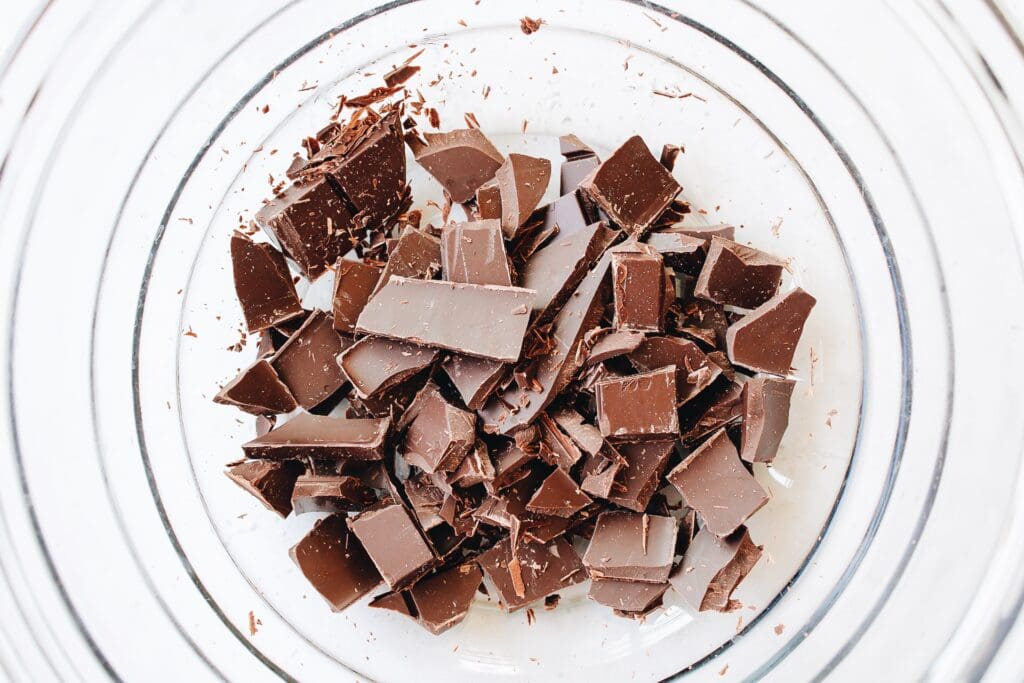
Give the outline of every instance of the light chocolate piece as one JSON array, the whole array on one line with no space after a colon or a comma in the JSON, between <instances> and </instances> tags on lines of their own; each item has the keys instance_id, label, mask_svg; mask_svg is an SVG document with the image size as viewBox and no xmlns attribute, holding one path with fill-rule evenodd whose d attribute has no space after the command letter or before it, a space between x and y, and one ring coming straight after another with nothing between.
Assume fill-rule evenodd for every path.
<instances>
[{"instance_id":1,"label":"light chocolate piece","mask_svg":"<svg viewBox=\"0 0 1024 683\"><path fill-rule=\"evenodd\" d=\"M477 222L461 223L444 226L442 230L442 258L443 276L446 281L482 285L512 286L511 274L500 223L495 220L482 220Z\"/></svg>"},{"instance_id":2,"label":"light chocolate piece","mask_svg":"<svg viewBox=\"0 0 1024 683\"><path fill-rule=\"evenodd\" d=\"M507 238L512 239L539 204L547 188L551 172L551 162L547 159L533 157L513 153L508 156L495 175L499 190L501 205L501 228Z\"/></svg>"},{"instance_id":3,"label":"light chocolate piece","mask_svg":"<svg viewBox=\"0 0 1024 683\"><path fill-rule=\"evenodd\" d=\"M728 538L721 538L706 529L701 529L691 542L682 562L670 578L673 588L697 611L729 611L732 607L732 593L751 571L762 555L762 547L753 544L748 529L744 528Z\"/></svg>"},{"instance_id":4,"label":"light chocolate piece","mask_svg":"<svg viewBox=\"0 0 1024 683\"><path fill-rule=\"evenodd\" d=\"M429 397L409 426L401 451L407 462L429 473L438 472L449 472L457 468L475 443L475 414L460 409L447 403L440 394L436 393Z\"/></svg>"},{"instance_id":5,"label":"light chocolate piece","mask_svg":"<svg viewBox=\"0 0 1024 683\"><path fill-rule=\"evenodd\" d=\"M618 451L627 463L617 473L611 492L606 498L611 502L635 512L643 512L647 507L654 493L659 487L662 475L675 448L675 442L652 442L619 444Z\"/></svg>"},{"instance_id":6,"label":"light chocolate piece","mask_svg":"<svg viewBox=\"0 0 1024 683\"><path fill-rule=\"evenodd\" d=\"M716 236L711 239L704 265L696 282L694 292L695 296L722 304L746 308L754 308L766 302L776 294L781 283L782 273L785 265L783 261L762 251Z\"/></svg>"},{"instance_id":7,"label":"light chocolate piece","mask_svg":"<svg viewBox=\"0 0 1024 683\"><path fill-rule=\"evenodd\" d=\"M691 276L698 276L704 264L707 252L706 240L691 235L678 229L651 232L644 241L661 254L667 266Z\"/></svg>"},{"instance_id":8,"label":"light chocolate piece","mask_svg":"<svg viewBox=\"0 0 1024 683\"><path fill-rule=\"evenodd\" d=\"M618 252L612 255L612 270L614 305L614 322L615 328L643 332L659 332L663 329L665 308L663 294L666 288L664 264L661 254Z\"/></svg>"},{"instance_id":9,"label":"light chocolate piece","mask_svg":"<svg viewBox=\"0 0 1024 683\"><path fill-rule=\"evenodd\" d=\"M779 375L785 375L789 373L797 345L802 335L805 323L816 302L815 298L799 287L787 293L777 295L757 308L729 327L726 336L727 355L734 364L756 371Z\"/></svg>"},{"instance_id":10,"label":"light chocolate piece","mask_svg":"<svg viewBox=\"0 0 1024 683\"><path fill-rule=\"evenodd\" d=\"M243 444L242 448L247 457L278 459L298 458L302 459L310 457L329 459L382 460L386 438L390 429L390 419L346 419L320 416L307 413L299 413L287 422L264 435Z\"/></svg>"},{"instance_id":11,"label":"light chocolate piece","mask_svg":"<svg viewBox=\"0 0 1024 683\"><path fill-rule=\"evenodd\" d=\"M597 524L582 561L593 578L661 584L667 581L672 567L679 522L675 518L627 512L604 512L597 519Z\"/></svg>"},{"instance_id":12,"label":"light chocolate piece","mask_svg":"<svg viewBox=\"0 0 1024 683\"><path fill-rule=\"evenodd\" d=\"M347 378L335 360L352 342L347 338L343 337L334 329L332 316L316 309L302 325L278 350L269 360L280 379L289 389L299 406L308 410L319 405L336 393L346 384Z\"/></svg>"},{"instance_id":13,"label":"light chocolate piece","mask_svg":"<svg viewBox=\"0 0 1024 683\"><path fill-rule=\"evenodd\" d=\"M676 366L669 366L652 372L604 381L596 384L597 418L599 427L605 438L616 441L662 440L676 438L679 433L679 423L676 407Z\"/></svg>"},{"instance_id":14,"label":"light chocolate piece","mask_svg":"<svg viewBox=\"0 0 1024 683\"><path fill-rule=\"evenodd\" d=\"M477 189L476 193L477 211L477 218L480 220L498 220L500 226L500 220L502 216L502 207L500 190L496 179L492 179Z\"/></svg>"},{"instance_id":15,"label":"light chocolate piece","mask_svg":"<svg viewBox=\"0 0 1024 683\"><path fill-rule=\"evenodd\" d=\"M348 520L349 527L359 540L383 579L392 590L399 590L413 583L434 566L435 558L422 532L406 508L399 504L391 504L365 511Z\"/></svg>"},{"instance_id":16,"label":"light chocolate piece","mask_svg":"<svg viewBox=\"0 0 1024 683\"><path fill-rule=\"evenodd\" d=\"M591 347L584 366L590 366L614 358L629 354L636 350L644 341L645 337L644 333L619 330L606 329L600 330L596 340Z\"/></svg>"},{"instance_id":17,"label":"light chocolate piece","mask_svg":"<svg viewBox=\"0 0 1024 683\"><path fill-rule=\"evenodd\" d=\"M334 611L341 611L380 585L381 577L359 542L349 531L344 514L336 514L317 521L310 532L290 550L291 556L308 581L327 601Z\"/></svg>"},{"instance_id":18,"label":"light chocolate piece","mask_svg":"<svg viewBox=\"0 0 1024 683\"><path fill-rule=\"evenodd\" d=\"M584 417L573 409L564 407L550 409L549 414L558 426L586 453L593 456L598 454L604 446L604 439L598 428L591 424L586 423Z\"/></svg>"},{"instance_id":19,"label":"light chocolate piece","mask_svg":"<svg viewBox=\"0 0 1024 683\"><path fill-rule=\"evenodd\" d=\"M460 394L466 406L472 410L479 410L494 392L511 367L506 363L456 354L451 354L442 363L442 367Z\"/></svg>"},{"instance_id":20,"label":"light chocolate piece","mask_svg":"<svg viewBox=\"0 0 1024 683\"><path fill-rule=\"evenodd\" d=\"M566 588L586 580L586 572L575 549L565 538L558 538L549 544L520 544L515 555L511 551L511 542L507 538L477 557L477 562L497 589L503 610L511 612Z\"/></svg>"},{"instance_id":21,"label":"light chocolate piece","mask_svg":"<svg viewBox=\"0 0 1024 683\"><path fill-rule=\"evenodd\" d=\"M556 467L554 471L547 477L526 505L528 511L544 515L563 517L570 517L591 503L592 499L583 492L575 481L561 467Z\"/></svg>"},{"instance_id":22,"label":"light chocolate piece","mask_svg":"<svg viewBox=\"0 0 1024 683\"><path fill-rule=\"evenodd\" d=\"M352 384L359 397L365 398L376 396L418 373L433 364L439 354L437 350L395 340L375 337L364 337L347 349L337 358L337 362L346 377Z\"/></svg>"},{"instance_id":23,"label":"light chocolate piece","mask_svg":"<svg viewBox=\"0 0 1024 683\"><path fill-rule=\"evenodd\" d=\"M302 313L302 306L283 255L269 244L254 242L246 235L235 231L231 239L231 252L235 289L249 332L261 331L288 320Z\"/></svg>"},{"instance_id":24,"label":"light chocolate piece","mask_svg":"<svg viewBox=\"0 0 1024 683\"><path fill-rule=\"evenodd\" d=\"M292 412L298 405L288 388L279 378L270 363L264 358L260 358L254 364L243 370L230 382L223 387L213 399L215 403L235 406L248 413L255 415L268 415Z\"/></svg>"},{"instance_id":25,"label":"light chocolate piece","mask_svg":"<svg viewBox=\"0 0 1024 683\"><path fill-rule=\"evenodd\" d=\"M416 279L430 279L433 273L439 271L442 266L441 244L439 239L413 227L406 226L391 251L373 293L379 292L390 280L392 276Z\"/></svg>"},{"instance_id":26,"label":"light chocolate piece","mask_svg":"<svg viewBox=\"0 0 1024 683\"><path fill-rule=\"evenodd\" d=\"M563 196L555 200L546 206L542 231L546 234L552 233L566 237L594 223L596 216L592 216L581 204L578 194L574 192Z\"/></svg>"},{"instance_id":27,"label":"light chocolate piece","mask_svg":"<svg viewBox=\"0 0 1024 683\"><path fill-rule=\"evenodd\" d=\"M346 475L332 475L304 474L296 480L291 494L290 507L297 514L316 512L328 512L332 513L362 510L371 505L377 500L376 494L358 477Z\"/></svg>"},{"instance_id":28,"label":"light chocolate piece","mask_svg":"<svg viewBox=\"0 0 1024 683\"><path fill-rule=\"evenodd\" d=\"M346 334L353 334L358 317L377 285L382 269L375 265L340 258L335 269L335 283L333 297L333 321L335 329Z\"/></svg>"},{"instance_id":29,"label":"light chocolate piece","mask_svg":"<svg viewBox=\"0 0 1024 683\"><path fill-rule=\"evenodd\" d=\"M480 568L474 563L470 562L441 571L418 582L409 589L409 595L415 607L420 623L433 634L437 635L446 631L458 624L465 618L483 578Z\"/></svg>"},{"instance_id":30,"label":"light chocolate piece","mask_svg":"<svg viewBox=\"0 0 1024 683\"><path fill-rule=\"evenodd\" d=\"M647 337L628 357L632 365L642 371L649 371L675 365L676 371L677 406L685 404L710 386L722 373L722 368L710 361L707 355L694 343L684 339L671 337Z\"/></svg>"},{"instance_id":31,"label":"light chocolate piece","mask_svg":"<svg viewBox=\"0 0 1024 683\"><path fill-rule=\"evenodd\" d=\"M420 149L414 149L415 159L445 188L454 202L461 203L469 201L480 187L495 177L496 172L504 162L504 158L479 129L460 129L445 133L425 133L426 146Z\"/></svg>"},{"instance_id":32,"label":"light chocolate piece","mask_svg":"<svg viewBox=\"0 0 1024 683\"><path fill-rule=\"evenodd\" d=\"M774 460L783 436L788 426L791 398L795 383L791 380L766 377L757 377L745 382L742 398L743 419L741 425L741 444L740 455L744 461L768 463Z\"/></svg>"},{"instance_id":33,"label":"light chocolate piece","mask_svg":"<svg viewBox=\"0 0 1024 683\"><path fill-rule=\"evenodd\" d=\"M634 613L646 613L658 603L670 585L667 581L663 583L649 583L633 581L622 581L606 579L592 579L588 594L589 598L600 604L621 612Z\"/></svg>"},{"instance_id":34,"label":"light chocolate piece","mask_svg":"<svg viewBox=\"0 0 1024 683\"><path fill-rule=\"evenodd\" d=\"M292 510L291 497L296 481L305 469L300 462L292 460L281 461L251 460L232 465L225 473L231 480L258 500L268 509L277 513L282 517L286 517Z\"/></svg>"}]
</instances>

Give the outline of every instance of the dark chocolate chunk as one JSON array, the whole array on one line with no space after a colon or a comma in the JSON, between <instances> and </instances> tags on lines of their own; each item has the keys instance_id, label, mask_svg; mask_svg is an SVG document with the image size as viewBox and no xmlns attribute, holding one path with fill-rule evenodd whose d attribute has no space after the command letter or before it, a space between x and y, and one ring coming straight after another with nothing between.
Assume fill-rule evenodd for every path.
<instances>
[{"instance_id":1,"label":"dark chocolate chunk","mask_svg":"<svg viewBox=\"0 0 1024 683\"><path fill-rule=\"evenodd\" d=\"M689 403L683 406L680 412L680 427L683 445L690 449L714 431L738 421L742 418L742 404L741 400L743 386L740 382L718 381Z\"/></svg>"},{"instance_id":2,"label":"dark chocolate chunk","mask_svg":"<svg viewBox=\"0 0 1024 683\"><path fill-rule=\"evenodd\" d=\"M233 380L223 387L213 399L216 403L235 406L248 413L256 415L267 415L291 412L297 408L297 403L288 388L278 377L274 369L266 359L260 358L254 364L243 370Z\"/></svg>"},{"instance_id":3,"label":"dark chocolate chunk","mask_svg":"<svg viewBox=\"0 0 1024 683\"><path fill-rule=\"evenodd\" d=\"M659 584L667 581L672 567L679 523L675 518L627 512L604 512L597 519L597 524L582 561L589 571L592 578L642 582Z\"/></svg>"},{"instance_id":4,"label":"dark chocolate chunk","mask_svg":"<svg viewBox=\"0 0 1024 683\"><path fill-rule=\"evenodd\" d=\"M807 318L816 303L816 299L799 287L785 294L779 294L752 311L728 329L726 337L727 350L730 361L751 370L786 376L790 370L793 358Z\"/></svg>"},{"instance_id":5,"label":"dark chocolate chunk","mask_svg":"<svg viewBox=\"0 0 1024 683\"><path fill-rule=\"evenodd\" d=\"M381 577L359 542L348 530L344 514L336 514L317 521L310 532L290 550L291 556L309 582L327 601L335 611L341 611L380 585Z\"/></svg>"},{"instance_id":6,"label":"dark chocolate chunk","mask_svg":"<svg viewBox=\"0 0 1024 683\"><path fill-rule=\"evenodd\" d=\"M619 444L618 451L627 462L618 472L611 493L606 498L611 502L636 512L643 512L646 508L659 485L662 475L675 448L675 442L652 442Z\"/></svg>"},{"instance_id":7,"label":"dark chocolate chunk","mask_svg":"<svg viewBox=\"0 0 1024 683\"><path fill-rule=\"evenodd\" d=\"M728 611L731 606L731 596L734 590L751 571L762 555L762 547L754 544L747 529L744 528L728 538L721 538L706 529L701 529L691 543L678 569L670 578L671 586L697 611Z\"/></svg>"},{"instance_id":8,"label":"dark chocolate chunk","mask_svg":"<svg viewBox=\"0 0 1024 683\"><path fill-rule=\"evenodd\" d=\"M285 260L281 253L268 244L254 242L246 235L235 231L231 239L231 255L233 267L235 290L249 331L254 332L266 329L301 314L302 307Z\"/></svg>"},{"instance_id":9,"label":"dark chocolate chunk","mask_svg":"<svg viewBox=\"0 0 1024 683\"><path fill-rule=\"evenodd\" d=\"M385 441L390 428L390 419L344 419L300 413L287 422L266 434L242 445L246 457L279 459L312 457L330 459L379 460L383 457Z\"/></svg>"},{"instance_id":10,"label":"dark chocolate chunk","mask_svg":"<svg viewBox=\"0 0 1024 683\"><path fill-rule=\"evenodd\" d=\"M502 608L507 611L514 611L565 588L586 580L586 573L578 555L572 545L564 538L558 538L549 544L520 544L515 555L511 551L511 541L506 538L489 550L477 557L477 561L499 593Z\"/></svg>"},{"instance_id":11,"label":"dark chocolate chunk","mask_svg":"<svg viewBox=\"0 0 1024 683\"><path fill-rule=\"evenodd\" d=\"M692 276L697 276L705 262L707 250L705 240L690 235L677 229L653 232L646 237L645 242L659 252L663 257L666 265Z\"/></svg>"},{"instance_id":12,"label":"dark chocolate chunk","mask_svg":"<svg viewBox=\"0 0 1024 683\"><path fill-rule=\"evenodd\" d=\"M292 460L280 461L250 460L233 465L226 472L227 477L252 495L266 507L285 517L292 511L291 496L296 481L305 469L300 462Z\"/></svg>"},{"instance_id":13,"label":"dark chocolate chunk","mask_svg":"<svg viewBox=\"0 0 1024 683\"><path fill-rule=\"evenodd\" d=\"M343 512L363 509L374 503L377 499L376 494L358 477L346 475L326 475L310 474L299 477L296 481L291 496L290 507L298 514L314 512Z\"/></svg>"},{"instance_id":14,"label":"dark chocolate chunk","mask_svg":"<svg viewBox=\"0 0 1024 683\"><path fill-rule=\"evenodd\" d=\"M332 316L316 309L302 325L269 360L280 379L288 388L300 406L308 410L321 404L343 387L347 379L335 360L351 343L350 339L343 337L334 329Z\"/></svg>"},{"instance_id":15,"label":"dark chocolate chunk","mask_svg":"<svg viewBox=\"0 0 1024 683\"><path fill-rule=\"evenodd\" d=\"M614 323L617 328L643 332L660 332L664 323L664 309L665 273L662 256L656 253L641 253L617 252L612 255L612 270L614 305Z\"/></svg>"},{"instance_id":16,"label":"dark chocolate chunk","mask_svg":"<svg viewBox=\"0 0 1024 683\"><path fill-rule=\"evenodd\" d=\"M692 299L684 305L682 311L683 315L679 325L678 332L691 338L711 348L725 349L726 343L726 335L729 324L723 305L699 299Z\"/></svg>"},{"instance_id":17,"label":"dark chocolate chunk","mask_svg":"<svg viewBox=\"0 0 1024 683\"><path fill-rule=\"evenodd\" d=\"M495 474L491 482L491 489L496 491L512 485L530 474L527 465L537 459L536 454L527 452L516 444L510 442L496 453L494 464Z\"/></svg>"},{"instance_id":18,"label":"dark chocolate chunk","mask_svg":"<svg viewBox=\"0 0 1024 683\"><path fill-rule=\"evenodd\" d=\"M428 397L409 426L402 448L402 455L409 464L414 465L429 473L438 472L449 472L457 468L475 443L475 414L458 408L446 402L438 392Z\"/></svg>"},{"instance_id":19,"label":"dark chocolate chunk","mask_svg":"<svg viewBox=\"0 0 1024 683\"><path fill-rule=\"evenodd\" d=\"M512 239L539 204L547 188L551 172L551 162L546 159L517 154L510 154L495 174L500 194L501 208L501 226L506 238Z\"/></svg>"},{"instance_id":20,"label":"dark chocolate chunk","mask_svg":"<svg viewBox=\"0 0 1024 683\"><path fill-rule=\"evenodd\" d=\"M622 612L646 612L654 606L661 598L670 585L667 581L663 583L651 583L632 581L622 581L606 579L592 579L589 591L588 597L598 603Z\"/></svg>"},{"instance_id":21,"label":"dark chocolate chunk","mask_svg":"<svg viewBox=\"0 0 1024 683\"><path fill-rule=\"evenodd\" d=\"M337 358L337 362L359 396L365 399L379 394L411 377L432 364L438 356L437 350L399 341L374 337L364 337L347 349Z\"/></svg>"},{"instance_id":22,"label":"dark chocolate chunk","mask_svg":"<svg viewBox=\"0 0 1024 683\"><path fill-rule=\"evenodd\" d=\"M463 203L471 199L479 187L494 178L498 169L504 162L504 158L479 129L462 129L444 133L425 133L427 146L414 150L416 160L444 187L455 202Z\"/></svg>"},{"instance_id":23,"label":"dark chocolate chunk","mask_svg":"<svg viewBox=\"0 0 1024 683\"><path fill-rule=\"evenodd\" d=\"M743 418L741 429L741 457L748 462L760 462L767 463L773 461L788 425L791 398L795 383L791 380L763 377L757 377L745 382L742 398Z\"/></svg>"},{"instance_id":24,"label":"dark chocolate chunk","mask_svg":"<svg viewBox=\"0 0 1024 683\"><path fill-rule=\"evenodd\" d=\"M580 189L607 213L615 223L634 237L639 238L670 203L682 188L652 154L640 136L634 136L628 140L582 182Z\"/></svg>"},{"instance_id":25,"label":"dark chocolate chunk","mask_svg":"<svg viewBox=\"0 0 1024 683\"><path fill-rule=\"evenodd\" d=\"M391 252L374 291L377 292L387 284L392 276L417 279L430 278L433 273L439 271L442 266L441 244L439 239L420 230L410 227L405 227Z\"/></svg>"},{"instance_id":26,"label":"dark chocolate chunk","mask_svg":"<svg viewBox=\"0 0 1024 683\"><path fill-rule=\"evenodd\" d=\"M451 354L442 362L442 367L460 394L467 407L473 410L478 410L483 406L505 376L510 365L496 361L455 354Z\"/></svg>"},{"instance_id":27,"label":"dark chocolate chunk","mask_svg":"<svg viewBox=\"0 0 1024 683\"><path fill-rule=\"evenodd\" d=\"M679 491L690 507L696 510L707 529L719 536L727 536L744 524L746 520L768 502L768 494L742 464L738 452L723 428L687 457L666 476L667 480Z\"/></svg>"},{"instance_id":28,"label":"dark chocolate chunk","mask_svg":"<svg viewBox=\"0 0 1024 683\"><path fill-rule=\"evenodd\" d=\"M784 266L783 261L762 251L715 236L711 240L704 265L696 282L694 295L721 304L747 308L754 308L764 303L776 294L780 285Z\"/></svg>"},{"instance_id":29,"label":"dark chocolate chunk","mask_svg":"<svg viewBox=\"0 0 1024 683\"><path fill-rule=\"evenodd\" d=\"M567 472L581 459L582 453L572 440L560 430L551 418L546 414L541 414L538 423L541 435L539 456L549 464L559 467Z\"/></svg>"},{"instance_id":30,"label":"dark chocolate chunk","mask_svg":"<svg viewBox=\"0 0 1024 683\"><path fill-rule=\"evenodd\" d=\"M721 368L710 360L694 343L684 339L669 337L648 337L628 358L637 370L648 371L675 365L676 372L677 405L683 405L712 384L722 373Z\"/></svg>"},{"instance_id":31,"label":"dark chocolate chunk","mask_svg":"<svg viewBox=\"0 0 1024 683\"><path fill-rule=\"evenodd\" d=\"M512 286L511 274L500 223L496 220L482 220L477 222L462 223L444 226L442 230L442 254L443 276L446 281L482 285Z\"/></svg>"},{"instance_id":32,"label":"dark chocolate chunk","mask_svg":"<svg viewBox=\"0 0 1024 683\"><path fill-rule=\"evenodd\" d=\"M340 259L335 269L335 283L333 297L333 321L335 329L351 335L355 330L355 324L363 308L375 289L380 278L382 268L363 262Z\"/></svg>"},{"instance_id":33,"label":"dark chocolate chunk","mask_svg":"<svg viewBox=\"0 0 1024 683\"><path fill-rule=\"evenodd\" d=\"M528 511L544 515L563 517L570 517L591 503L591 498L584 493L576 482L560 467L556 467L536 491L525 507Z\"/></svg>"},{"instance_id":34,"label":"dark chocolate chunk","mask_svg":"<svg viewBox=\"0 0 1024 683\"><path fill-rule=\"evenodd\" d=\"M356 327L360 331L445 349L468 355L500 361L514 362L518 359L529 320L529 312L535 296L533 291L520 288L415 280L394 277L367 303Z\"/></svg>"},{"instance_id":35,"label":"dark chocolate chunk","mask_svg":"<svg viewBox=\"0 0 1024 683\"><path fill-rule=\"evenodd\" d=\"M645 338L644 333L618 330L604 329L599 331L597 338L590 347L589 354L584 366L590 366L614 358L632 353L642 344Z\"/></svg>"},{"instance_id":36,"label":"dark chocolate chunk","mask_svg":"<svg viewBox=\"0 0 1024 683\"><path fill-rule=\"evenodd\" d=\"M416 609L420 623L432 633L436 635L444 632L461 622L466 616L483 578L481 571L475 563L466 563L437 573L418 582L408 591Z\"/></svg>"},{"instance_id":37,"label":"dark chocolate chunk","mask_svg":"<svg viewBox=\"0 0 1024 683\"><path fill-rule=\"evenodd\" d=\"M406 508L399 504L389 504L365 511L348 520L349 527L361 543L388 586L393 590L399 590L411 584L432 568L435 558L422 532Z\"/></svg>"},{"instance_id":38,"label":"dark chocolate chunk","mask_svg":"<svg viewBox=\"0 0 1024 683\"><path fill-rule=\"evenodd\" d=\"M650 372L601 382L596 385L597 414L598 425L603 435L610 440L619 441L659 440L676 438L679 433L679 423L676 408L676 369L674 365Z\"/></svg>"}]
</instances>

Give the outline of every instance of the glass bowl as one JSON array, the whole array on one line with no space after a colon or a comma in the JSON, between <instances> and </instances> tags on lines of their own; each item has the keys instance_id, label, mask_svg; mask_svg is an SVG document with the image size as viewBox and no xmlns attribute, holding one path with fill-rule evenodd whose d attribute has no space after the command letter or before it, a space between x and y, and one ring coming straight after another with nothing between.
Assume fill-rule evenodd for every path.
<instances>
[{"instance_id":1,"label":"glass bowl","mask_svg":"<svg viewBox=\"0 0 1024 683\"><path fill-rule=\"evenodd\" d=\"M1020 673L1020 661L1005 654L1024 592L1024 498L1020 498L1024 400L1020 387L1024 281L1019 240L1024 222L1018 98L1023 65L997 9L967 2L954 16L937 4L716 2L395 0L389 3L261 0L247 4L150 2L47 7L2 73L0 204L3 272L7 273L4 430L12 446L2 459L0 658L13 679L446 680L647 680L959 679ZM687 223L735 223L739 239L792 259L787 278L820 300L797 353L793 418L777 461L755 472L773 499L749 524L767 555L735 594L744 607L732 614L695 614L670 592L665 606L641 623L617 618L570 589L556 610L506 615L482 596L463 624L436 638L394 614L358 606L333 614L292 564L286 550L310 528L312 516L276 519L222 476L254 425L233 409L210 404L217 387L255 356L255 338L236 353L241 318L231 286L227 237L259 208L304 137L324 125L341 94L358 95L379 84L381 74L423 47L420 73L411 83L439 113L443 128L460 127L470 111L501 150L557 156L557 136L573 131L605 154L630 135L686 147L675 172L696 211ZM416 207L441 199L436 186L410 165ZM322 278L303 294L308 305L329 301L330 281ZM519 30L523 15L545 21L531 36Z\"/></svg>"}]
</instances>

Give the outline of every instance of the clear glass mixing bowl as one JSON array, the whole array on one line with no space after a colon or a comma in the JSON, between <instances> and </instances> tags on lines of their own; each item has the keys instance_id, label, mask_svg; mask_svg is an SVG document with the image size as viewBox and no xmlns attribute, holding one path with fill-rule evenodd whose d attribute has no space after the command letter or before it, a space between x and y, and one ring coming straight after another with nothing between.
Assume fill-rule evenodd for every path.
<instances>
[{"instance_id":1,"label":"clear glass mixing bowl","mask_svg":"<svg viewBox=\"0 0 1024 683\"><path fill-rule=\"evenodd\" d=\"M0 74L0 234L5 281L4 434L10 447L0 457L0 658L10 679L311 680L651 680L686 676L698 680L870 680L1019 678L1022 663L1009 646L1024 591L1024 506L1022 469L1024 292L1019 241L1024 223L1019 87L1024 81L1020 46L995 5L964 3L952 14L937 2L792 3L600 0L464 0L184 2L48 4ZM643 623L617 619L574 590L532 624L482 599L462 625L436 639L402 618L362 606L332 614L289 561L286 550L312 523L308 516L279 521L235 488L221 473L254 425L208 399L255 351L254 340L237 354L239 315L230 280L227 236L258 209L303 137L323 125L340 95L365 93L390 68L422 46L418 87L449 129L471 111L502 149L556 155L558 135L574 131L604 153L632 133L687 148L676 171L700 223L734 222L740 239L792 258L792 278L820 299L795 363L801 379L783 451L774 466L756 471L774 498L750 525L769 555L741 587L739 613L695 615L674 598ZM527 37L519 29L521 16L543 18L542 30ZM434 198L413 165L416 205ZM306 299L321 302L328 291L318 282Z\"/></svg>"}]
</instances>

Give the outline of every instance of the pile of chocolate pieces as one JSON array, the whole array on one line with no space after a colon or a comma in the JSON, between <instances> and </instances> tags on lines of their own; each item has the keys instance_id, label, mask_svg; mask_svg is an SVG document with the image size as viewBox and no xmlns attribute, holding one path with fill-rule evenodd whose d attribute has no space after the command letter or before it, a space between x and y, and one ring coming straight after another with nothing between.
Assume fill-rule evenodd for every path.
<instances>
[{"instance_id":1,"label":"pile of chocolate pieces","mask_svg":"<svg viewBox=\"0 0 1024 683\"><path fill-rule=\"evenodd\" d=\"M743 524L769 500L751 472L752 463L771 463L787 424L793 382L786 377L814 298L798 288L781 292L783 261L734 241L733 227L682 227L688 209L671 171L680 149L667 145L659 161L638 136L629 139L604 161L574 135L563 137L559 199L539 208L552 172L551 160L499 152L478 128L420 135L398 105L359 109L347 124L332 124L311 139L288 172L293 181L260 210L256 221L279 247L253 240L249 231L233 234L231 248L237 294L249 331L260 334L259 358L222 389L215 400L257 416L257 437L242 446L246 459L230 464L229 477L280 515L328 512L290 552L309 582L338 611L387 584L369 603L410 617L437 634L462 621L476 593L490 585L504 610L514 611L543 599L552 608L560 590L590 579L589 598L625 616L639 617L658 607L670 585L698 610L733 610L732 592L762 555ZM446 191L471 221L421 226L406 179L406 148ZM333 311L303 309L288 262L305 279L334 276Z\"/></svg>"}]
</instances>

